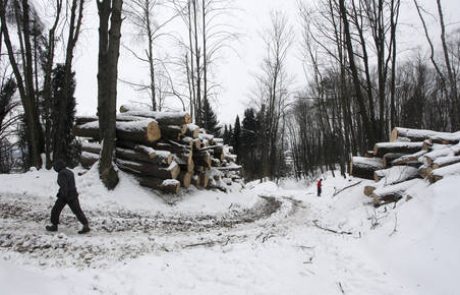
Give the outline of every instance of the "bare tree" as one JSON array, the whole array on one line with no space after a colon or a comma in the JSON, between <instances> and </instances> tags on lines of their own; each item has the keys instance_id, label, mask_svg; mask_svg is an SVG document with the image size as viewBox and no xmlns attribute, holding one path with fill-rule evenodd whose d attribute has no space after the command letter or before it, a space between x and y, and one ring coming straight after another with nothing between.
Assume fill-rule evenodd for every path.
<instances>
[{"instance_id":1,"label":"bare tree","mask_svg":"<svg viewBox=\"0 0 460 295\"><path fill-rule=\"evenodd\" d=\"M439 0L436 1L437 9L441 32L440 36L442 52L443 65L446 69L444 70L436 59L435 50L432 39L429 33L427 25L423 15L423 9L417 0L413 0L424 29L426 39L430 48L430 59L437 73L451 106L450 110L451 130L458 130L460 127L460 120L458 115L460 111L460 98L458 94L457 76L455 72L453 63L446 36L446 28L441 1Z\"/></svg>"},{"instance_id":2,"label":"bare tree","mask_svg":"<svg viewBox=\"0 0 460 295\"><path fill-rule=\"evenodd\" d=\"M7 49L9 59L18 88L24 110L24 118L29 157L29 164L37 168L41 168L41 159L40 155L43 150L43 146L44 140L39 118L37 95L34 80L34 73L36 64L33 59L33 55L31 35L31 13L32 9L29 4L28 0L13 0L9 2L6 0L0 0L0 18L2 25L2 30L3 40ZM8 26L7 15L7 9L11 12L14 17L14 21L16 25L20 48L20 54L18 55L13 46Z\"/></svg>"},{"instance_id":3,"label":"bare tree","mask_svg":"<svg viewBox=\"0 0 460 295\"><path fill-rule=\"evenodd\" d=\"M118 62L120 45L122 18L121 19L123 0L97 0L99 16L99 39L98 82L98 109L100 133L100 137L103 141L103 143L99 165L99 170L100 178L108 189L114 189L119 181L118 175L113 165L113 161L116 138L116 110L117 92Z\"/></svg>"},{"instance_id":4,"label":"bare tree","mask_svg":"<svg viewBox=\"0 0 460 295\"><path fill-rule=\"evenodd\" d=\"M156 43L160 37L170 35L165 29L178 15L174 10L168 9L168 1L164 0L133 0L127 3L127 9L128 21L138 29L138 36L145 41L144 51L141 55L128 47L126 47L136 58L142 62L147 63L149 68L149 84L147 88L150 93L150 98L152 106L152 110L156 111L159 107L160 102L158 100L159 90L156 85L160 82L156 78L157 64L155 50L156 52ZM156 12L161 10L163 14L168 13L168 16L160 20Z\"/></svg>"},{"instance_id":5,"label":"bare tree","mask_svg":"<svg viewBox=\"0 0 460 295\"><path fill-rule=\"evenodd\" d=\"M271 13L271 26L266 32L264 38L267 54L262 63L261 68L262 72L257 78L258 85L257 96L259 97L261 105L266 107L263 130L266 130L266 142L264 147L263 145L262 155L264 166L264 176L276 177L278 169L280 166L280 155L283 151L279 135L281 133L283 124L282 120L286 111L290 94L289 90L290 78L288 74L286 64L289 50L293 41L293 30L288 21L286 16L280 12L276 11Z\"/></svg>"},{"instance_id":6,"label":"bare tree","mask_svg":"<svg viewBox=\"0 0 460 295\"><path fill-rule=\"evenodd\" d=\"M52 165L51 161L52 143L51 129L52 121L51 123L52 93L52 86L51 82L52 78L52 72L54 63L57 39L56 35L56 31L61 18L61 14L63 6L63 0L55 0L53 8L55 9L54 18L52 25L48 32L48 38L46 44L46 52L43 63L44 84L42 89L43 103L43 112L42 116L45 123L45 145L46 167L47 169L51 169Z\"/></svg>"},{"instance_id":7,"label":"bare tree","mask_svg":"<svg viewBox=\"0 0 460 295\"><path fill-rule=\"evenodd\" d=\"M63 90L64 96L59 99L58 106L58 113L62 114L56 118L56 122L53 123L54 127L53 138L53 159L60 159L69 162L68 155L69 148L73 138L71 135L71 130L73 123L73 118L69 115L68 108L72 106L73 95L72 88L73 79L72 66L74 51L77 44L82 24L84 4L84 0L72 0L70 11L70 18L68 21L68 33L65 53L64 72L64 79Z\"/></svg>"}]
</instances>

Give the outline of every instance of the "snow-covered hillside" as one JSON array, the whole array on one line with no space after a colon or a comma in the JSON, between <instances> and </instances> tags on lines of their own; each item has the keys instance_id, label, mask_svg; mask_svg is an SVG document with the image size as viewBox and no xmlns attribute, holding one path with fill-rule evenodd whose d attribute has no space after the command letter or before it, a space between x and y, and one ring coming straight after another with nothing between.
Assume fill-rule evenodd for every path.
<instances>
[{"instance_id":1,"label":"snow-covered hillside","mask_svg":"<svg viewBox=\"0 0 460 295\"><path fill-rule=\"evenodd\" d=\"M79 224L68 208L64 209L58 234L44 231L56 193L56 172L36 171L20 175L0 175L0 294L311 294L457 294L456 278L460 270L460 231L456 228L460 221L460 199L458 195L460 176L448 177L432 185L422 182L410 190L412 198L375 209L363 194L363 187L371 182L325 175L322 198L316 197L316 186L288 181L278 186L270 182L249 184L243 189L228 193L192 190L185 196L168 202L140 187L127 175L122 174L121 183L114 192L107 192L101 184L95 170L77 178L81 206L88 216L93 230L86 236L77 235Z\"/></svg>"}]
</instances>

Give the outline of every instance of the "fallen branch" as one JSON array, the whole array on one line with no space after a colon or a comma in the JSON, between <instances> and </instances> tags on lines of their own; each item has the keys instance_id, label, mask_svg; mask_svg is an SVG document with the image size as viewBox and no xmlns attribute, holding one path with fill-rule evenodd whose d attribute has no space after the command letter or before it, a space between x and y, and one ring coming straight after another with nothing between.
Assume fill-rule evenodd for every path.
<instances>
[{"instance_id":1,"label":"fallen branch","mask_svg":"<svg viewBox=\"0 0 460 295\"><path fill-rule=\"evenodd\" d=\"M354 234L352 232L344 231L338 231L333 229L327 228L324 227L318 224L318 220L314 220L313 223L316 227L322 230L337 234L344 235L350 235Z\"/></svg>"},{"instance_id":2,"label":"fallen branch","mask_svg":"<svg viewBox=\"0 0 460 295\"><path fill-rule=\"evenodd\" d=\"M334 197L340 193L350 188L360 184L362 181L363 180L356 182L350 185L339 190L334 192L333 197Z\"/></svg>"}]
</instances>

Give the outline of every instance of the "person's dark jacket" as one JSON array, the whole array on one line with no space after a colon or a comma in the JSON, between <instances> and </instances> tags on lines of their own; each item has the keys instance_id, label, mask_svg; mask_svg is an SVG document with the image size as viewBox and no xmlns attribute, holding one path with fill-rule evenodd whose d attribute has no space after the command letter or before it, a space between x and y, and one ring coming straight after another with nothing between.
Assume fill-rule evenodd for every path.
<instances>
[{"instance_id":1,"label":"person's dark jacket","mask_svg":"<svg viewBox=\"0 0 460 295\"><path fill-rule=\"evenodd\" d=\"M75 180L73 172L65 167L65 163L61 160L57 160L54 164L54 170L58 173L58 177L57 181L59 186L59 190L57 196L59 198L67 201L71 201L77 198L78 194L76 189Z\"/></svg>"}]
</instances>

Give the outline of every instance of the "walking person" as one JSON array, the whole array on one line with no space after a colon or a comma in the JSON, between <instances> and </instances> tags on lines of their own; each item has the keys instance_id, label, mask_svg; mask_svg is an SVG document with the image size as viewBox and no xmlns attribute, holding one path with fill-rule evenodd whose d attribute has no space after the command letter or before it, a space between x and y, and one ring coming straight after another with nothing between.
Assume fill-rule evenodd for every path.
<instances>
[{"instance_id":1,"label":"walking person","mask_svg":"<svg viewBox=\"0 0 460 295\"><path fill-rule=\"evenodd\" d=\"M320 197L322 192L322 179L320 178L317 182L317 196Z\"/></svg>"},{"instance_id":2,"label":"walking person","mask_svg":"<svg viewBox=\"0 0 460 295\"><path fill-rule=\"evenodd\" d=\"M81 208L79 203L78 194L77 190L76 190L74 173L70 170L66 168L65 163L61 160L56 160L53 166L54 170L59 173L58 174L57 182L59 186L59 190L57 195L57 199L51 211L51 226L46 226L46 230L49 231L54 232L58 230L59 219L61 212L66 205L68 205L79 221L84 227L77 233L82 234L86 233L90 231L88 221Z\"/></svg>"}]
</instances>

